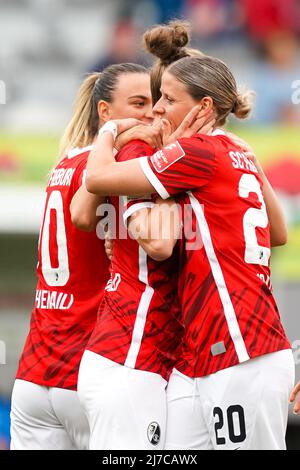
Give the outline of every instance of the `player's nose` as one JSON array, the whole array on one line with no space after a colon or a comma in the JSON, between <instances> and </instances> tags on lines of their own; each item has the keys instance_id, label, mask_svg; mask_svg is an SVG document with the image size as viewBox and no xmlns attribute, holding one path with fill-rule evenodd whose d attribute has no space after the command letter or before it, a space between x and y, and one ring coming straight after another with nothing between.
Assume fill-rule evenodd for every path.
<instances>
[{"instance_id":1,"label":"player's nose","mask_svg":"<svg viewBox=\"0 0 300 470\"><path fill-rule=\"evenodd\" d=\"M161 102L161 100L159 100L154 106L152 110L154 116L163 116L161 115L165 114L165 110Z\"/></svg>"},{"instance_id":2,"label":"player's nose","mask_svg":"<svg viewBox=\"0 0 300 470\"><path fill-rule=\"evenodd\" d=\"M146 121L150 123L152 123L154 118L154 115L151 107L149 110L148 109L144 116Z\"/></svg>"}]
</instances>

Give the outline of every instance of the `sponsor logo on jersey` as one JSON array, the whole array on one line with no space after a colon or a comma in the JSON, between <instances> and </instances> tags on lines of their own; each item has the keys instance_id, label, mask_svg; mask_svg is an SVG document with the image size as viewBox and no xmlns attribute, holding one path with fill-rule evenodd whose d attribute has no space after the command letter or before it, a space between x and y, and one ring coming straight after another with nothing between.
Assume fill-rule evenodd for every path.
<instances>
[{"instance_id":1,"label":"sponsor logo on jersey","mask_svg":"<svg viewBox=\"0 0 300 470\"><path fill-rule=\"evenodd\" d=\"M159 424L157 422L153 422L149 424L147 432L148 439L151 444L155 446L159 444L160 440L161 432Z\"/></svg>"},{"instance_id":2,"label":"sponsor logo on jersey","mask_svg":"<svg viewBox=\"0 0 300 470\"><path fill-rule=\"evenodd\" d=\"M108 281L106 286L105 289L108 292L116 291L121 281L121 275L118 273L116 273L114 277L115 278L112 278Z\"/></svg>"},{"instance_id":3,"label":"sponsor logo on jersey","mask_svg":"<svg viewBox=\"0 0 300 470\"><path fill-rule=\"evenodd\" d=\"M151 155L151 161L155 169L158 173L162 173L164 171L170 166L180 159L186 155L180 144L176 140L176 142L166 146L161 150L157 151L152 157Z\"/></svg>"}]
</instances>

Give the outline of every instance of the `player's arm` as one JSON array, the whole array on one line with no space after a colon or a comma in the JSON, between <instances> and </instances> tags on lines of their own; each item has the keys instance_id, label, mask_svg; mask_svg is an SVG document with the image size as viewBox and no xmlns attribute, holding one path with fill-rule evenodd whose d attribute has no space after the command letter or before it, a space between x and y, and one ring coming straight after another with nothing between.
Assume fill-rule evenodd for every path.
<instances>
[{"instance_id":1,"label":"player's arm","mask_svg":"<svg viewBox=\"0 0 300 470\"><path fill-rule=\"evenodd\" d=\"M252 149L245 141L234 134L227 132L226 133L245 153L254 163L263 181L263 194L266 206L268 217L270 224L270 228L271 246L273 247L285 245L288 239L288 231L285 216L279 200L264 172L260 163L256 157Z\"/></svg>"},{"instance_id":2,"label":"player's arm","mask_svg":"<svg viewBox=\"0 0 300 470\"><path fill-rule=\"evenodd\" d=\"M270 225L270 231L271 245L272 247L281 246L286 244L288 240L288 230L286 221L284 213L282 207L278 198L276 194L268 180L261 166L257 160L255 163L263 182L263 194L266 205L267 212Z\"/></svg>"},{"instance_id":3,"label":"player's arm","mask_svg":"<svg viewBox=\"0 0 300 470\"><path fill-rule=\"evenodd\" d=\"M128 220L128 229L131 235L136 239L139 244L151 258L157 261L162 261L168 258L172 255L173 249L179 237L180 227L179 211L177 205L173 199L164 200L159 197L151 207L144 208L133 213Z\"/></svg>"},{"instance_id":4,"label":"player's arm","mask_svg":"<svg viewBox=\"0 0 300 470\"><path fill-rule=\"evenodd\" d=\"M140 123L133 119L125 119L123 120L118 120L108 124L116 125L113 132L108 131L98 135L94 147L91 152L88 159L86 185L89 192L101 195L121 195L125 194L136 195L159 192L161 194L156 185L153 184L153 177L151 182L149 177L142 168L140 159L134 159L123 162L116 162L113 155L114 136L114 132L118 135ZM207 113L199 118L199 107L195 107L187 115L180 126L180 135L185 135L184 131L188 132L192 128L196 125L198 130L202 127L207 127ZM178 129L175 136L170 136L171 140L175 139L178 133ZM214 122L210 119L210 128ZM167 193L163 190L164 196L168 197ZM187 187L182 190L191 188Z\"/></svg>"},{"instance_id":5,"label":"player's arm","mask_svg":"<svg viewBox=\"0 0 300 470\"><path fill-rule=\"evenodd\" d=\"M77 191L73 197L70 206L71 219L73 224L80 230L90 232L95 230L98 223L100 219L96 214L97 209L99 205L105 202L105 198L101 196L89 193L86 188L84 182L81 187Z\"/></svg>"},{"instance_id":6,"label":"player's arm","mask_svg":"<svg viewBox=\"0 0 300 470\"><path fill-rule=\"evenodd\" d=\"M137 158L123 162L116 162L114 157L113 150L115 138L111 132L103 132L108 123L100 130L104 133L98 135L88 159L87 168L86 187L89 192L100 195L122 195L127 194L142 195L146 193L154 193L155 190L144 175ZM118 135L139 124L136 119L115 120L112 124L118 123L117 131Z\"/></svg>"},{"instance_id":7,"label":"player's arm","mask_svg":"<svg viewBox=\"0 0 300 470\"><path fill-rule=\"evenodd\" d=\"M296 399L296 401L293 410L296 415L300 410L300 381L299 381L294 388L290 396L290 403L294 403Z\"/></svg>"},{"instance_id":8,"label":"player's arm","mask_svg":"<svg viewBox=\"0 0 300 470\"><path fill-rule=\"evenodd\" d=\"M83 184L81 188L78 190L73 198L70 208L72 221L79 229L86 231L92 231L95 229L99 219L96 215L97 207L104 202L104 197L97 194L92 194L87 191L85 184ZM137 140L137 139L147 143L152 148L160 147L162 144L160 129L156 127L147 126L144 124L140 124L118 135L112 150L113 155L130 141L134 139Z\"/></svg>"}]
</instances>

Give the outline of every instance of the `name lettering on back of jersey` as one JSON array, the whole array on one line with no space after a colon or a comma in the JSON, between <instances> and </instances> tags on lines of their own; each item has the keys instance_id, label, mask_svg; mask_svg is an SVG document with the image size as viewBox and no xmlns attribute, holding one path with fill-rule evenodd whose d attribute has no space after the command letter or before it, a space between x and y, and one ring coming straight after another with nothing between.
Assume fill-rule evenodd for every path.
<instances>
[{"instance_id":1,"label":"name lettering on back of jersey","mask_svg":"<svg viewBox=\"0 0 300 470\"><path fill-rule=\"evenodd\" d=\"M166 146L162 149L158 151L153 155L151 157L151 161L155 169L158 173L162 173L164 171L170 166L180 159L185 156L185 152L177 140L176 142Z\"/></svg>"},{"instance_id":2,"label":"name lettering on back of jersey","mask_svg":"<svg viewBox=\"0 0 300 470\"><path fill-rule=\"evenodd\" d=\"M54 169L51 174L48 184L48 187L59 186L70 186L72 181L72 178L74 174L76 169L72 168L67 168L69 169Z\"/></svg>"},{"instance_id":3,"label":"name lettering on back of jersey","mask_svg":"<svg viewBox=\"0 0 300 470\"><path fill-rule=\"evenodd\" d=\"M232 165L235 169L239 169L246 170L256 173L258 173L258 171L254 163L241 151L239 152L231 151L230 150L229 155L230 156L232 161Z\"/></svg>"},{"instance_id":4,"label":"name lettering on back of jersey","mask_svg":"<svg viewBox=\"0 0 300 470\"><path fill-rule=\"evenodd\" d=\"M73 294L67 294L62 292L42 290L37 290L36 293L35 307L41 309L45 309L50 310L54 309L67 310L72 306L74 302L74 298Z\"/></svg>"}]
</instances>

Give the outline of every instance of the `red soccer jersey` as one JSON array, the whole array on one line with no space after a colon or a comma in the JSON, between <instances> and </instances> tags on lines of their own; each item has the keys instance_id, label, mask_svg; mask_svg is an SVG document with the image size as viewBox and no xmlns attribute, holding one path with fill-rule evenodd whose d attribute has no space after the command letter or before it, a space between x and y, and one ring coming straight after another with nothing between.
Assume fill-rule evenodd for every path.
<instances>
[{"instance_id":1,"label":"red soccer jersey","mask_svg":"<svg viewBox=\"0 0 300 470\"><path fill-rule=\"evenodd\" d=\"M181 139L150 156L139 159L144 173L160 195L165 198L187 191L179 197L184 219L184 238L181 243L179 290L185 333L181 357L176 366L183 373L191 377L204 376L255 357L291 347L281 324L279 313L272 292L269 267L270 249L269 223L262 193L262 184L255 165L222 132L212 136L197 135L189 139Z\"/></svg>"},{"instance_id":2,"label":"red soccer jersey","mask_svg":"<svg viewBox=\"0 0 300 470\"><path fill-rule=\"evenodd\" d=\"M79 366L81 358L96 321L98 308L109 276L109 262L105 254L103 241L97 238L96 233L87 233L79 230L72 224L69 206L74 195L81 186L90 148L72 151L52 171L46 190L46 201L39 242L37 275L38 279L35 305L32 312L30 329L20 361L17 378L42 385L76 390Z\"/></svg>"},{"instance_id":3,"label":"red soccer jersey","mask_svg":"<svg viewBox=\"0 0 300 470\"><path fill-rule=\"evenodd\" d=\"M163 378L168 379L179 353L183 328L177 320L180 314L179 303L177 293L178 271L178 246L172 257L162 262L156 262L150 258L136 240L130 237L124 223L136 211L144 207L151 207L154 203L150 195L141 198L113 197L111 201L115 209L116 219L116 230L111 230L117 234L113 246L113 257L111 267L111 278L106 288L106 294L100 306L97 323L87 347L86 348L111 360L129 367L160 374ZM152 153L152 149L142 142L136 141L124 147L117 157L117 161L124 161L138 156Z\"/></svg>"}]
</instances>

